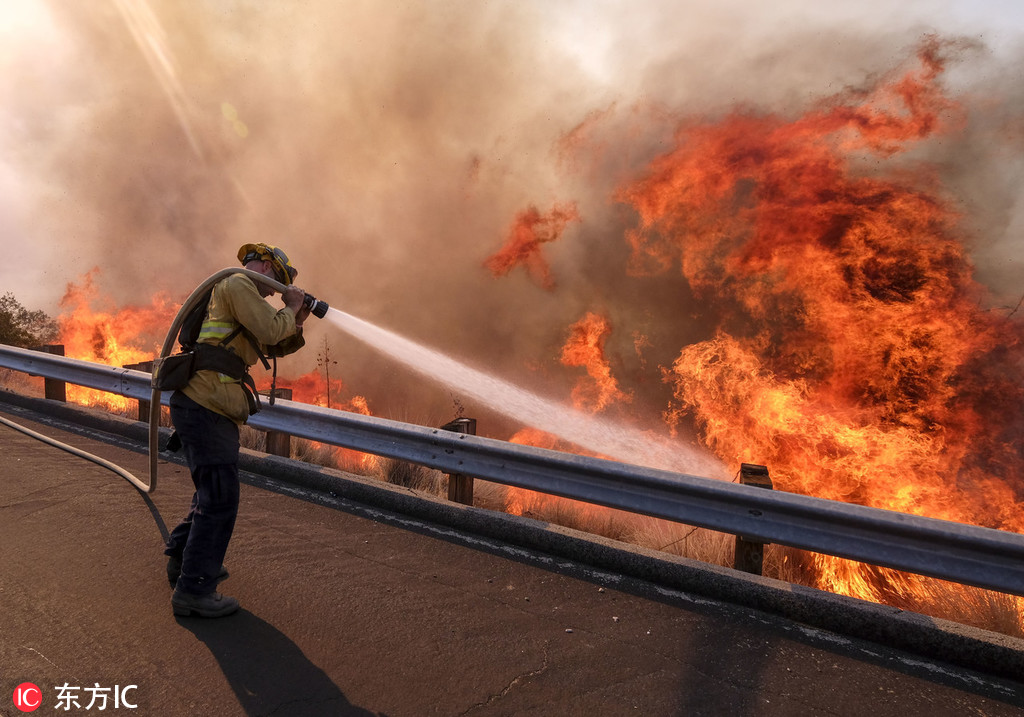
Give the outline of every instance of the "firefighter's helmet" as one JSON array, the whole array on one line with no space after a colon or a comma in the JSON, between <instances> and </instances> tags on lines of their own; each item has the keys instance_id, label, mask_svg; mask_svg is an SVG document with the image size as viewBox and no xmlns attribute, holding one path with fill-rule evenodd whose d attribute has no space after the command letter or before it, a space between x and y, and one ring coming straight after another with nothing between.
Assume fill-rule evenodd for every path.
<instances>
[{"instance_id":1,"label":"firefighter's helmet","mask_svg":"<svg viewBox=\"0 0 1024 717\"><path fill-rule=\"evenodd\" d=\"M297 275L297 270L292 266L286 253L280 248L262 243L244 245L239 249L238 258L243 266L252 260L269 260L274 268L275 273L279 282L285 285L291 285Z\"/></svg>"}]
</instances>

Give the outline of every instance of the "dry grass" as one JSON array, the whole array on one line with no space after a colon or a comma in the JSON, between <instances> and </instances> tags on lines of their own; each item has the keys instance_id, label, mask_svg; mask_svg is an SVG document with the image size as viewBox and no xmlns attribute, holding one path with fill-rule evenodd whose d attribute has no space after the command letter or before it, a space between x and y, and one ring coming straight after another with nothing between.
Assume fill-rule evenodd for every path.
<instances>
[{"instance_id":1,"label":"dry grass","mask_svg":"<svg viewBox=\"0 0 1024 717\"><path fill-rule=\"evenodd\" d=\"M496 483L475 478L474 482L473 501L473 505L481 508L498 512L507 512L507 487L501 484Z\"/></svg>"},{"instance_id":2,"label":"dry grass","mask_svg":"<svg viewBox=\"0 0 1024 717\"><path fill-rule=\"evenodd\" d=\"M262 431L258 431L247 425L240 426L239 436L240 446L252 450L260 452L266 452L266 433ZM295 439L292 439L293 445L292 451L294 454L294 445Z\"/></svg>"},{"instance_id":3,"label":"dry grass","mask_svg":"<svg viewBox=\"0 0 1024 717\"><path fill-rule=\"evenodd\" d=\"M732 565L735 545L735 536L706 529L653 518L639 517L634 532L627 538L628 542L647 548L717 565Z\"/></svg>"},{"instance_id":4,"label":"dry grass","mask_svg":"<svg viewBox=\"0 0 1024 717\"><path fill-rule=\"evenodd\" d=\"M632 533L636 517L632 514L559 497L518 489L506 489L506 504L503 510L536 520L606 537L611 539L623 541Z\"/></svg>"},{"instance_id":5,"label":"dry grass","mask_svg":"<svg viewBox=\"0 0 1024 717\"><path fill-rule=\"evenodd\" d=\"M40 398L44 397L44 378L36 376L26 376L24 373L10 369L0 368L0 388L26 396Z\"/></svg>"},{"instance_id":6,"label":"dry grass","mask_svg":"<svg viewBox=\"0 0 1024 717\"><path fill-rule=\"evenodd\" d=\"M864 574L884 575L874 583L880 586L877 597L869 599L875 602L945 620L1016 637L1024 637L1024 598L921 576L898 573L916 587L901 593L897 587L899 580L886 580L885 574L892 578L894 572L868 565L859 565ZM815 570L812 566L814 554L787 546L767 545L765 549L764 575L793 584L816 586Z\"/></svg>"},{"instance_id":7,"label":"dry grass","mask_svg":"<svg viewBox=\"0 0 1024 717\"><path fill-rule=\"evenodd\" d=\"M912 610L929 616L1020 638L1024 636L1024 599L1008 595L933 579L927 579L928 596L917 600Z\"/></svg>"},{"instance_id":8,"label":"dry grass","mask_svg":"<svg viewBox=\"0 0 1024 717\"><path fill-rule=\"evenodd\" d=\"M408 488L437 496L447 495L447 479L441 472L421 465L386 457L378 457L374 462L370 476L387 483Z\"/></svg>"}]
</instances>

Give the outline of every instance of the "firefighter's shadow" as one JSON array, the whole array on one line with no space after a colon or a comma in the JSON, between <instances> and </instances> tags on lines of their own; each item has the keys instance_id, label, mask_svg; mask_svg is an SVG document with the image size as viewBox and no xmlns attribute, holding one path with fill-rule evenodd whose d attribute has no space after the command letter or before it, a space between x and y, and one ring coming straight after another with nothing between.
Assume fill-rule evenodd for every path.
<instances>
[{"instance_id":1,"label":"firefighter's shadow","mask_svg":"<svg viewBox=\"0 0 1024 717\"><path fill-rule=\"evenodd\" d=\"M360 717L379 717L376 713L352 705L340 689L323 670L311 662L291 639L265 621L243 609L230 617L212 620L179 617L178 623L190 631L205 644L216 659L246 715L287 714L291 716L321 716L327 714Z\"/></svg>"},{"instance_id":2,"label":"firefighter's shadow","mask_svg":"<svg viewBox=\"0 0 1024 717\"><path fill-rule=\"evenodd\" d=\"M154 522L161 535L162 542L166 544L169 537L169 531L165 522L159 510L149 495L136 487L136 490L148 508L154 520Z\"/></svg>"}]
</instances>

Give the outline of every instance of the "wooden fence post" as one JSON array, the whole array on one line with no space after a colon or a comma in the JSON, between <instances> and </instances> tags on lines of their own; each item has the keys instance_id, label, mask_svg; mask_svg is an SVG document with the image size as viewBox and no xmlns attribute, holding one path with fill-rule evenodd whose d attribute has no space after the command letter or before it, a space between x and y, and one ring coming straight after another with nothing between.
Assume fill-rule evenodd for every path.
<instances>
[{"instance_id":1,"label":"wooden fence post","mask_svg":"<svg viewBox=\"0 0 1024 717\"><path fill-rule=\"evenodd\" d=\"M138 399L138 420L148 422L151 403L149 400ZM132 364L126 365L122 368L141 371L152 374L154 362L153 360Z\"/></svg>"},{"instance_id":2,"label":"wooden fence post","mask_svg":"<svg viewBox=\"0 0 1024 717\"><path fill-rule=\"evenodd\" d=\"M764 544L736 535L734 569L754 574L761 575L763 570L763 554ZM742 463L740 471L740 484L749 485L771 490L773 487L767 467L762 465Z\"/></svg>"},{"instance_id":3,"label":"wooden fence post","mask_svg":"<svg viewBox=\"0 0 1024 717\"><path fill-rule=\"evenodd\" d=\"M266 453L283 457L290 458L291 452L291 435L287 433L279 431L266 431ZM280 399L291 400L293 395L292 388L276 388L273 393L274 399ZM272 392L268 389L260 392L262 396L270 396Z\"/></svg>"},{"instance_id":4,"label":"wooden fence post","mask_svg":"<svg viewBox=\"0 0 1024 717\"><path fill-rule=\"evenodd\" d=\"M44 398L62 402L66 402L66 386L65 382L57 379L44 378ZM54 355L65 356L65 349L64 345L45 345L37 348L37 350Z\"/></svg>"},{"instance_id":5,"label":"wooden fence post","mask_svg":"<svg viewBox=\"0 0 1024 717\"><path fill-rule=\"evenodd\" d=\"M473 505L474 477L458 473L449 473L448 478L448 500L468 505ZM454 432L472 435L476 435L476 419L470 418L458 418L442 426L441 429Z\"/></svg>"}]
</instances>

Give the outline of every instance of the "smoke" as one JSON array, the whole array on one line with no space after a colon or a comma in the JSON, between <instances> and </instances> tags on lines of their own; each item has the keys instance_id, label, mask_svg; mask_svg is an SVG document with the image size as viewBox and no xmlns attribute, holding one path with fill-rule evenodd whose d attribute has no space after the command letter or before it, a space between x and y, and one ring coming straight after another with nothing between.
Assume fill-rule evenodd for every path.
<instances>
[{"instance_id":1,"label":"smoke","mask_svg":"<svg viewBox=\"0 0 1024 717\"><path fill-rule=\"evenodd\" d=\"M22 1L0 11L27 20L0 43L0 150L0 230L19 261L2 267L3 285L31 307L53 310L66 285L97 265L96 283L122 303L145 303L157 290L183 298L201 279L234 261L241 243L263 241L285 247L300 270L298 284L338 308L445 351L528 387L563 396L581 369L557 364L570 325L591 311L608 316L612 332L606 346L613 372L637 391L637 405L664 406L668 395L657 374L687 344L707 337L699 306L681 275L636 278L625 271L631 254L624 236L637 219L614 199L616 188L668 148L678 123L688 117L715 117L742 107L759 112L798 113L836 92L855 89L906 60L922 32L976 32L952 1L938 14L934 3L904 3L898 15L879 2L828 12L806 2L773 2L770 13L751 2L462 2L398 4L358 1L75 3ZM1012 301L1020 265L1005 260L1019 251L1024 212L1015 193L1021 173L1020 84L1013 82L1018 51L1001 35L998 46L966 41L961 66L950 78L969 111L963 134L925 149L962 208L982 277L1004 304ZM324 324L306 332L311 348L288 362L295 373L315 369L315 348L326 339L345 379L378 415L445 409L455 398L356 347ZM580 218L541 248L552 285L542 286L522 268L496 278L487 268L521 211L575 205ZM937 15L956 30L934 26Z\"/></svg>"}]
</instances>

